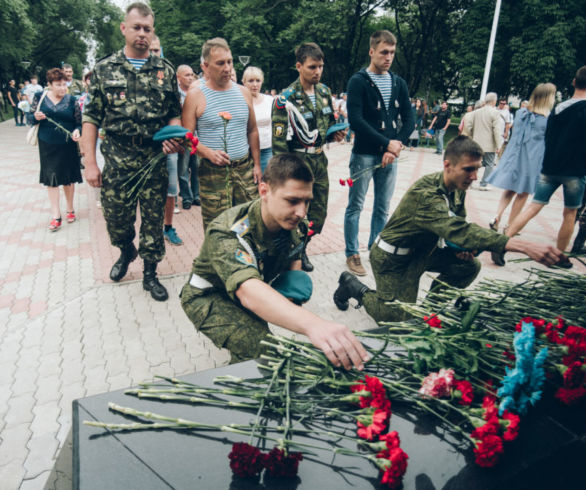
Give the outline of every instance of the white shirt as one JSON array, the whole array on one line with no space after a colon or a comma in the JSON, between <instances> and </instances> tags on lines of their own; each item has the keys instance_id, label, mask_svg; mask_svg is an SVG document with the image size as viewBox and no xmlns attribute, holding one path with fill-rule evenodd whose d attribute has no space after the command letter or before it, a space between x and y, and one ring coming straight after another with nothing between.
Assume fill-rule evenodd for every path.
<instances>
[{"instance_id":1,"label":"white shirt","mask_svg":"<svg viewBox=\"0 0 586 490\"><path fill-rule=\"evenodd\" d=\"M259 94L258 97L261 97L261 103L257 104L253 104L259 134L260 146L260 150L272 147L272 126L271 128L272 114L271 116L273 101L273 97L269 95Z\"/></svg>"}]
</instances>

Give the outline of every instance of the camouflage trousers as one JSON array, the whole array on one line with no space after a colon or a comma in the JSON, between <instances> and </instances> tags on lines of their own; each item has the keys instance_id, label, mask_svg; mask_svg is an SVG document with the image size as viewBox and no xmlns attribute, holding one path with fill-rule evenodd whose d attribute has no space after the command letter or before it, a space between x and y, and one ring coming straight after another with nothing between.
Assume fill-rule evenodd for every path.
<instances>
[{"instance_id":1,"label":"camouflage trousers","mask_svg":"<svg viewBox=\"0 0 586 490\"><path fill-rule=\"evenodd\" d=\"M471 284L480 271L481 265L477 259L470 261L459 260L451 250L436 248L432 253L423 255L410 254L406 255L398 255L387 253L373 243L370 254L370 260L376 284L376 291L369 291L363 295L362 302L368 314L378 322L385 321L401 321L410 318L409 314L402 309L400 305L391 303L395 300L412 303L416 303L420 279L424 272L440 272L439 276L431 285L430 292L437 291L441 288L441 282L460 288L464 288Z\"/></svg>"},{"instance_id":2,"label":"camouflage trousers","mask_svg":"<svg viewBox=\"0 0 586 490\"><path fill-rule=\"evenodd\" d=\"M139 182L141 175L147 175L139 172L154 157L160 153L160 147L132 148L122 145L107 137L101 146L105 161L102 177L101 201L108 232L112 245L121 248L131 243L136 236L135 227L137 204L140 208L141 221L138 252L143 260L149 262L160 262L164 256L165 250L163 231L164 207L167 192L168 178L165 158L161 158L145 179Z\"/></svg>"},{"instance_id":3,"label":"camouflage trousers","mask_svg":"<svg viewBox=\"0 0 586 490\"><path fill-rule=\"evenodd\" d=\"M236 304L223 292L216 290L203 291L194 287L187 283L183 288L181 294L181 304L186 314L197 330L204 334L219 348L227 348L231 354L231 364L257 358L266 350L260 343L270 332L267 323L249 311Z\"/></svg>"},{"instance_id":4,"label":"camouflage trousers","mask_svg":"<svg viewBox=\"0 0 586 490\"><path fill-rule=\"evenodd\" d=\"M320 233L324 225L327 215L328 195L329 193L328 160L323 152L319 154L302 154L304 159L312 171L314 177L313 190L313 199L309 205L308 216L308 220L314 222L313 229L316 233ZM301 154L295 153L300 157Z\"/></svg>"},{"instance_id":5,"label":"camouflage trousers","mask_svg":"<svg viewBox=\"0 0 586 490\"><path fill-rule=\"evenodd\" d=\"M207 159L201 159L198 171L200 199L203 225L205 230L211 221L227 209L252 200L258 198L258 188L254 181L253 169L255 164L250 156L234 162L229 166L223 167L215 165Z\"/></svg>"}]
</instances>

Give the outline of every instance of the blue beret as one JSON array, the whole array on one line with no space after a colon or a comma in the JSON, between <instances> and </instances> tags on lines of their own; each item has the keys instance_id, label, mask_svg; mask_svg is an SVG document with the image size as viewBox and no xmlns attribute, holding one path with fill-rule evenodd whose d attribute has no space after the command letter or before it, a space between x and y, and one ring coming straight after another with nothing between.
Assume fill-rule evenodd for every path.
<instances>
[{"instance_id":1,"label":"blue beret","mask_svg":"<svg viewBox=\"0 0 586 490\"><path fill-rule=\"evenodd\" d=\"M299 270L292 270L284 272L280 275L272 282L271 286L285 297L291 300L298 305L308 301L311 297L313 289L312 281L310 277L306 272Z\"/></svg>"},{"instance_id":2,"label":"blue beret","mask_svg":"<svg viewBox=\"0 0 586 490\"><path fill-rule=\"evenodd\" d=\"M326 139L330 137L334 133L338 131L342 131L350 127L349 123L337 123L333 125L327 130L326 137Z\"/></svg>"},{"instance_id":3,"label":"blue beret","mask_svg":"<svg viewBox=\"0 0 586 490\"><path fill-rule=\"evenodd\" d=\"M160 130L155 133L152 139L157 142L166 140L176 138L184 139L188 131L187 129L181 126L175 125L170 125L164 127Z\"/></svg>"}]
</instances>

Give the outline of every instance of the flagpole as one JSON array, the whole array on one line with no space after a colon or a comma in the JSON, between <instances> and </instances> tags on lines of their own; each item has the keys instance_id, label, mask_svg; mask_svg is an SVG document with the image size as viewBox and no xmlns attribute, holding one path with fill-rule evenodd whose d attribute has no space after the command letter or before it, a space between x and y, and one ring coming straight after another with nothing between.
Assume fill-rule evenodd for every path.
<instances>
[{"instance_id":1,"label":"flagpole","mask_svg":"<svg viewBox=\"0 0 586 490\"><path fill-rule=\"evenodd\" d=\"M497 0L496 3L494 14L492 27L488 50L485 67L480 97L480 100L484 100L487 90L493 53L497 30L501 4L501 0Z\"/></svg>"}]
</instances>

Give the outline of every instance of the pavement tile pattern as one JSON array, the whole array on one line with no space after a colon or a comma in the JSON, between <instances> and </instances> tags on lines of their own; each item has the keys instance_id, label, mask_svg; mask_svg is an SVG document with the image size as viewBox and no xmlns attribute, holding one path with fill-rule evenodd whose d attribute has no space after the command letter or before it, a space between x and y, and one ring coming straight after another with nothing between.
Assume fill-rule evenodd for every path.
<instances>
[{"instance_id":1,"label":"pavement tile pattern","mask_svg":"<svg viewBox=\"0 0 586 490\"><path fill-rule=\"evenodd\" d=\"M167 246L167 255L157 270L170 293L169 301L157 304L142 288L142 262L138 260L131 264L127 277L121 283L111 283L108 271L120 253L110 245L96 191L84 183L76 187L75 208L78 219L74 224L63 223L61 231L52 234L46 229L51 217L46 189L38 183L39 166L38 149L25 144L26 128L16 128L11 120L0 124L0 318L0 488L5 489L41 489L45 487L59 451L68 445L67 438L71 428L71 406L74 399L124 388L157 375L175 376L225 365L229 358L228 352L218 349L204 336L195 331L181 309L178 296L203 240L200 209L193 207L174 216L174 225L184 242L183 246ZM339 275L345 268L343 224L348 188L339 186L338 179L348 177L349 144L332 144L327 152L330 162L330 194L328 219L322 233L311 242L309 252L316 269L312 276L314 283L314 296L306 307L320 316L344 323L355 329L371 328L376 324L360 309L339 312L331 300ZM411 184L421 176L441 169L441 159L429 149L405 151L399 163L399 174L391 212ZM548 207L526 229L522 235L547 243L554 243L562 212L561 192L557 192ZM493 188L488 192L470 191L467 202L470 220L486 226L496 210L500 192ZM527 263L511 264L504 268L493 266L487 253L481 255L483 270L481 275L519 281L526 276ZM363 262L369 273L365 280L370 286L374 286L366 249L373 198L371 189L365 203L359 233ZM424 278L423 287L429 285L431 278ZM585 268L578 264L573 268L583 272Z\"/></svg>"}]
</instances>

